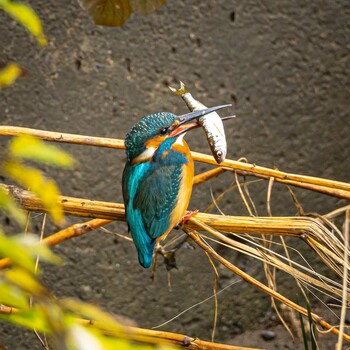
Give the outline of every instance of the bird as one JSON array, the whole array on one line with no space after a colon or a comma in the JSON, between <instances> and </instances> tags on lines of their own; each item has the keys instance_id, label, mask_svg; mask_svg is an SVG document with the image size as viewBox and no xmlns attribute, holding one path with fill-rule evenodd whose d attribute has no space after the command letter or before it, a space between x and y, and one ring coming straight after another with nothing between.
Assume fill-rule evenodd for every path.
<instances>
[{"instance_id":1,"label":"bird","mask_svg":"<svg viewBox=\"0 0 350 350\"><path fill-rule=\"evenodd\" d=\"M180 223L187 209L191 196L194 173L194 165L189 148L183 137L189 131L199 126L197 119L202 116L231 105L221 105L178 116L169 112L159 112L144 117L127 132L125 139L126 154L127 158L122 177L122 190L127 224L137 250L139 263L145 268L151 267L155 243L163 240L172 229Z\"/></svg>"}]
</instances>

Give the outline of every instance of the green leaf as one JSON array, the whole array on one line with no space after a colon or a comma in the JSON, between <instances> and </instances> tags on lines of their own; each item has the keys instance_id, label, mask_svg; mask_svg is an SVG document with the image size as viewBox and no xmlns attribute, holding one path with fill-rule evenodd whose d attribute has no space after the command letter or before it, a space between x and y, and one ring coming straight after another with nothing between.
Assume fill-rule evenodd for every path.
<instances>
[{"instance_id":1,"label":"green leaf","mask_svg":"<svg viewBox=\"0 0 350 350\"><path fill-rule=\"evenodd\" d=\"M33 259L29 251L17 243L12 239L7 237L0 231L0 255L5 256L11 259L13 265L16 265L32 273L36 272L35 271L35 264Z\"/></svg>"},{"instance_id":2,"label":"green leaf","mask_svg":"<svg viewBox=\"0 0 350 350\"><path fill-rule=\"evenodd\" d=\"M19 311L8 314L4 314L0 313L0 319L18 325L31 329L34 329L39 332L50 333L51 331L50 325L48 324L45 313L40 306L34 304L34 307Z\"/></svg>"},{"instance_id":3,"label":"green leaf","mask_svg":"<svg viewBox=\"0 0 350 350\"><path fill-rule=\"evenodd\" d=\"M18 77L22 74L22 70L21 69L17 64L13 63L10 63L0 70L0 89L3 88L7 87L13 84ZM0 4L1 4L1 0L0 0Z\"/></svg>"},{"instance_id":4,"label":"green leaf","mask_svg":"<svg viewBox=\"0 0 350 350\"><path fill-rule=\"evenodd\" d=\"M152 345L146 344L148 345L137 344L137 345L134 343L124 339L118 339L110 337L103 336L99 336L98 338L103 347L104 350L113 350L117 349L130 350L156 350L154 349L161 350L172 350L179 349L179 348L168 346L160 345L162 346L156 345Z\"/></svg>"},{"instance_id":5,"label":"green leaf","mask_svg":"<svg viewBox=\"0 0 350 350\"><path fill-rule=\"evenodd\" d=\"M45 178L41 171L31 167L26 166L18 162L12 161L7 161L4 165L4 169L5 173L18 183L34 192L40 199L43 205L47 210L50 214L55 223L62 224L64 220L63 213L62 209L58 200L59 192L58 188L53 180Z\"/></svg>"},{"instance_id":6,"label":"green leaf","mask_svg":"<svg viewBox=\"0 0 350 350\"><path fill-rule=\"evenodd\" d=\"M24 226L26 221L26 215L25 211L18 207L14 200L12 198L4 189L0 187L0 208L1 208L12 218L18 222L21 226Z\"/></svg>"},{"instance_id":7,"label":"green leaf","mask_svg":"<svg viewBox=\"0 0 350 350\"><path fill-rule=\"evenodd\" d=\"M37 40L40 45L46 45L47 41L43 31L41 22L39 18L33 9L29 5L22 3L9 0L0 0L0 9L2 9L14 18L28 30Z\"/></svg>"},{"instance_id":8,"label":"green leaf","mask_svg":"<svg viewBox=\"0 0 350 350\"><path fill-rule=\"evenodd\" d=\"M74 159L67 153L55 146L47 144L35 137L30 135L20 135L12 140L10 144L9 149L11 155L23 159L27 159L62 167L72 167L74 164Z\"/></svg>"},{"instance_id":9,"label":"green leaf","mask_svg":"<svg viewBox=\"0 0 350 350\"><path fill-rule=\"evenodd\" d=\"M24 292L19 288L8 283L0 279L0 304L3 304L12 307L24 309L28 307L29 307L28 302L28 294Z\"/></svg>"},{"instance_id":10,"label":"green leaf","mask_svg":"<svg viewBox=\"0 0 350 350\"><path fill-rule=\"evenodd\" d=\"M18 244L26 249L30 253L33 258L39 257L44 260L51 263L56 264L61 264L62 262L61 258L52 252L50 248L40 242L37 236L33 234L18 234L12 238L14 242L18 243Z\"/></svg>"},{"instance_id":11,"label":"green leaf","mask_svg":"<svg viewBox=\"0 0 350 350\"><path fill-rule=\"evenodd\" d=\"M66 343L68 349L75 350L88 350L92 349L97 350L103 350L105 349L102 345L98 338L91 331L76 323L69 326L67 330Z\"/></svg>"},{"instance_id":12,"label":"green leaf","mask_svg":"<svg viewBox=\"0 0 350 350\"><path fill-rule=\"evenodd\" d=\"M67 299L69 298L61 300L61 304L64 308L78 316L94 321L97 321L104 325L108 329L115 330L123 332L125 328L120 324L109 314L103 311L97 307L74 299Z\"/></svg>"},{"instance_id":13,"label":"green leaf","mask_svg":"<svg viewBox=\"0 0 350 350\"><path fill-rule=\"evenodd\" d=\"M38 296L42 295L47 294L46 289L34 278L32 274L20 268L13 268L4 272L4 278L16 286L29 293Z\"/></svg>"},{"instance_id":14,"label":"green leaf","mask_svg":"<svg viewBox=\"0 0 350 350\"><path fill-rule=\"evenodd\" d=\"M60 264L62 261L58 256L51 252L51 250L46 246L40 243L40 242L36 236L32 234L22 234L14 236L8 237L1 232L0 233L0 255L10 258L12 262L12 264L20 267L34 274L35 272L35 265L34 260L39 257L46 261L56 264Z\"/></svg>"}]
</instances>

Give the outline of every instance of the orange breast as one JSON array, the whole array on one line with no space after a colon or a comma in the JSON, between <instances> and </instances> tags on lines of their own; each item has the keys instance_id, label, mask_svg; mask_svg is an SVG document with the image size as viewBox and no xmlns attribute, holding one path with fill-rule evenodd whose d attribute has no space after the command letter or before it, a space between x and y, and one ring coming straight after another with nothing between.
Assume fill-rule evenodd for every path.
<instances>
[{"instance_id":1,"label":"orange breast","mask_svg":"<svg viewBox=\"0 0 350 350\"><path fill-rule=\"evenodd\" d=\"M190 201L192 191L194 174L194 165L193 160L191 156L189 148L186 142L182 140L182 144L177 143L173 145L172 149L185 154L189 162L183 165L182 166L182 170L179 190L179 194L176 202L175 207L170 217L169 229L161 236L159 240L163 240L173 228L179 224L187 209L188 205Z\"/></svg>"}]
</instances>

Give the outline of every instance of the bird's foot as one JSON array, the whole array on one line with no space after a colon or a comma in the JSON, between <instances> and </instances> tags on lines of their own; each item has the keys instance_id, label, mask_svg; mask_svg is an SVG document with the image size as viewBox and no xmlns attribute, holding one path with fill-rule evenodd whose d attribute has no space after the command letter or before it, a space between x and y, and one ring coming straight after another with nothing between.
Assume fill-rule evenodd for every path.
<instances>
[{"instance_id":1,"label":"bird's foot","mask_svg":"<svg viewBox=\"0 0 350 350\"><path fill-rule=\"evenodd\" d=\"M195 215L200 211L197 209L193 211L190 211L184 215L181 221L181 225L183 225L193 216Z\"/></svg>"}]
</instances>

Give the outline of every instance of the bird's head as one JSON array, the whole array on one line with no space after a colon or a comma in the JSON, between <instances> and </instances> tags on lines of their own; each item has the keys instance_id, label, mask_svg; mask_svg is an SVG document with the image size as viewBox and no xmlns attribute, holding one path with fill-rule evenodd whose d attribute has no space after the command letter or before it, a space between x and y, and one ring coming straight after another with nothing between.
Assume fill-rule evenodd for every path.
<instances>
[{"instance_id":1,"label":"bird's head","mask_svg":"<svg viewBox=\"0 0 350 350\"><path fill-rule=\"evenodd\" d=\"M185 134L188 131L199 126L197 118L217 110L230 106L231 105L222 105L209 108L179 116L173 114L168 112L161 112L149 115L143 118L130 129L126 135L125 142L127 157L129 162L136 163L150 159L163 141L170 137L178 137Z\"/></svg>"}]
</instances>

